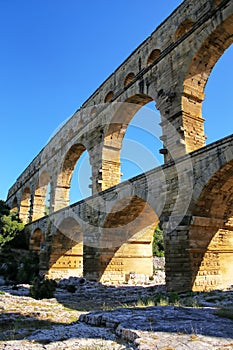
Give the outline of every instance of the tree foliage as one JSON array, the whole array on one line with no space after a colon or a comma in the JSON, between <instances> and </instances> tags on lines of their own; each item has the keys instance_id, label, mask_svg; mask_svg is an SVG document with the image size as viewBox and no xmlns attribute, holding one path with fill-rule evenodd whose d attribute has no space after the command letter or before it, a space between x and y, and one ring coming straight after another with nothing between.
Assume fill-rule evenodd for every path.
<instances>
[{"instance_id":1,"label":"tree foliage","mask_svg":"<svg viewBox=\"0 0 233 350\"><path fill-rule=\"evenodd\" d=\"M19 218L18 213L14 211L10 211L9 207L6 205L4 201L0 200L0 248L4 247L4 245L12 240L19 233L24 229L24 225Z\"/></svg>"},{"instance_id":2,"label":"tree foliage","mask_svg":"<svg viewBox=\"0 0 233 350\"><path fill-rule=\"evenodd\" d=\"M156 230L155 228L153 243L153 255L160 257L164 257L164 246L163 235L163 231L157 226Z\"/></svg>"}]
</instances>

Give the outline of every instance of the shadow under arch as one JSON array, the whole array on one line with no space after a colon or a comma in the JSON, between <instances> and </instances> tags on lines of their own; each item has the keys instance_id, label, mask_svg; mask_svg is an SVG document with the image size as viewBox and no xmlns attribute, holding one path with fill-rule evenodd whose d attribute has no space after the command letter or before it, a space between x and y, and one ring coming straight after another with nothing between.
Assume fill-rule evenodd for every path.
<instances>
[{"instance_id":1,"label":"shadow under arch","mask_svg":"<svg viewBox=\"0 0 233 350\"><path fill-rule=\"evenodd\" d=\"M52 238L51 242L50 251L48 271L48 277L54 279L59 279L72 277L78 277L83 275L83 233L80 226L76 220L72 217L68 217L61 222Z\"/></svg>"},{"instance_id":2,"label":"shadow under arch","mask_svg":"<svg viewBox=\"0 0 233 350\"><path fill-rule=\"evenodd\" d=\"M66 153L63 159L63 160L58 176L57 183L55 191L54 210L55 211L63 208L69 205L70 201L69 195L71 183L71 181L75 166L77 162L83 153L84 152L86 151L86 147L82 144L78 143L74 143L69 149Z\"/></svg>"},{"instance_id":3,"label":"shadow under arch","mask_svg":"<svg viewBox=\"0 0 233 350\"><path fill-rule=\"evenodd\" d=\"M114 206L106 218L103 226L99 243L99 279L101 282L122 283L127 281L131 272L149 277L153 275L152 245L154 233L156 227L158 223L159 219L154 210L146 201L136 196L123 198Z\"/></svg>"},{"instance_id":4,"label":"shadow under arch","mask_svg":"<svg viewBox=\"0 0 233 350\"><path fill-rule=\"evenodd\" d=\"M233 42L233 15L231 15L214 29L205 39L194 54L185 73L183 85L183 93L181 101L181 107L183 111L183 127L187 135L189 135L186 139L187 152L190 152L205 145L205 141L206 137L204 133L204 120L202 117L202 103L205 98L204 92L206 84L214 66L226 50ZM195 124L190 123L190 117L195 118Z\"/></svg>"},{"instance_id":5,"label":"shadow under arch","mask_svg":"<svg viewBox=\"0 0 233 350\"><path fill-rule=\"evenodd\" d=\"M226 164L212 176L202 191L193 209L194 221L190 227L189 238L189 251L192 275L192 290L196 291L200 291L220 289L224 289L233 286L233 277L232 273L233 267L233 160Z\"/></svg>"},{"instance_id":6,"label":"shadow under arch","mask_svg":"<svg viewBox=\"0 0 233 350\"><path fill-rule=\"evenodd\" d=\"M33 211L32 220L34 221L41 218L46 215L46 201L47 191L49 187L50 181L50 177L48 172L44 170L39 176L38 181L35 192L33 202Z\"/></svg>"},{"instance_id":7,"label":"shadow under arch","mask_svg":"<svg viewBox=\"0 0 233 350\"><path fill-rule=\"evenodd\" d=\"M103 146L102 153L102 180L101 182L102 186L101 190L104 190L113 186L120 183L121 174L120 163L120 155L122 146L122 142L128 126L130 122L135 115L141 107L154 100L150 96L143 94L136 94L119 103L119 106L116 111L112 117L104 136Z\"/></svg>"},{"instance_id":8,"label":"shadow under arch","mask_svg":"<svg viewBox=\"0 0 233 350\"><path fill-rule=\"evenodd\" d=\"M44 236L42 230L40 228L36 228L38 229L35 229L30 238L29 243L29 250L32 251L33 251L39 254L40 253L41 245L44 241Z\"/></svg>"}]
</instances>

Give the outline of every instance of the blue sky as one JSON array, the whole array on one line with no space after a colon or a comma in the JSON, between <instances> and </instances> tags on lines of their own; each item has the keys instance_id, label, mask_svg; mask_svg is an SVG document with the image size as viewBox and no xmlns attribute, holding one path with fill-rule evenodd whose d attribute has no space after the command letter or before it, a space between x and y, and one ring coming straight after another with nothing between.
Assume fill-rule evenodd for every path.
<instances>
[{"instance_id":1,"label":"blue sky","mask_svg":"<svg viewBox=\"0 0 233 350\"><path fill-rule=\"evenodd\" d=\"M1 127L0 131L1 141L0 164L1 168L0 177L0 198L5 199L9 188L24 169L46 144L50 137L61 123L74 113L90 95L119 65L182 1L172 0L162 2L158 0L148 0L144 2L137 0L120 0L113 2L105 0L94 1L70 0L0 0L0 43L1 47L0 64L0 105ZM206 90L206 100L204 104L203 115L206 119L206 133L210 142L232 133L232 114L231 110L232 92L232 62L233 52L230 48L223 56L216 66L209 80Z\"/></svg>"}]
</instances>

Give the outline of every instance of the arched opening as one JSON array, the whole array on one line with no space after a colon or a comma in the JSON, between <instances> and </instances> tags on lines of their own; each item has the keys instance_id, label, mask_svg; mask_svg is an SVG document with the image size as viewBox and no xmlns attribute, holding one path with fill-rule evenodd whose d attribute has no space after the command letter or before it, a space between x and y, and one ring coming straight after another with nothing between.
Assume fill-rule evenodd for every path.
<instances>
[{"instance_id":1,"label":"arched opening","mask_svg":"<svg viewBox=\"0 0 233 350\"><path fill-rule=\"evenodd\" d=\"M230 134L232 134L233 130L232 107L233 94L232 87L233 75L233 71L231 68L233 56L233 45L231 45L224 53L215 65L211 74L210 75L205 88L205 99L203 102L203 115L206 120L205 127L205 132L207 135L207 144L213 142Z\"/></svg>"},{"instance_id":2,"label":"arched opening","mask_svg":"<svg viewBox=\"0 0 233 350\"><path fill-rule=\"evenodd\" d=\"M81 228L77 221L71 217L70 217L63 220L52 239L50 253L49 266L48 277L54 279L60 279L72 277L78 277L83 275L83 236Z\"/></svg>"},{"instance_id":3,"label":"arched opening","mask_svg":"<svg viewBox=\"0 0 233 350\"><path fill-rule=\"evenodd\" d=\"M190 258L192 274L192 290L199 291L230 288L233 284L233 277L232 273L233 267L233 161L231 161L221 168L209 181L203 190L194 208L194 221L190 229L189 240L190 238Z\"/></svg>"},{"instance_id":4,"label":"arched opening","mask_svg":"<svg viewBox=\"0 0 233 350\"><path fill-rule=\"evenodd\" d=\"M128 125L127 129L123 138L120 156L121 168L121 172L122 176L120 180L124 181L154 168L162 164L163 164L163 157L159 152L163 145L160 138L162 134L162 130L160 124L160 113L156 109L154 101L152 101L144 105L133 117Z\"/></svg>"},{"instance_id":5,"label":"arched opening","mask_svg":"<svg viewBox=\"0 0 233 350\"><path fill-rule=\"evenodd\" d=\"M202 117L202 103L205 97L204 92L206 85L213 68L225 51L233 42L233 16L231 16L219 25L207 38L193 57L184 81L184 87L182 100L183 120L183 127L187 152L190 152L204 146L206 137L204 131L204 120ZM223 83L222 76L217 85L215 84L213 89L216 93L221 90L226 91L222 89ZM204 116L208 124L214 126L212 122L212 117L205 108L205 114ZM221 123L221 115L217 115L218 127ZM229 67L225 67L226 76L230 70ZM220 97L221 106L222 108L224 104ZM210 98L210 102L214 107L214 102ZM210 108L211 113L214 113L214 109ZM222 100L226 100L224 96Z\"/></svg>"},{"instance_id":6,"label":"arched opening","mask_svg":"<svg viewBox=\"0 0 233 350\"><path fill-rule=\"evenodd\" d=\"M160 55L161 51L158 49L154 49L150 54L147 60L147 66L151 65Z\"/></svg>"},{"instance_id":7,"label":"arched opening","mask_svg":"<svg viewBox=\"0 0 233 350\"><path fill-rule=\"evenodd\" d=\"M214 8L221 4L222 0L213 0L212 8L213 7Z\"/></svg>"},{"instance_id":8,"label":"arched opening","mask_svg":"<svg viewBox=\"0 0 233 350\"><path fill-rule=\"evenodd\" d=\"M135 79L135 75L132 71L131 73L129 73L126 77L124 81L124 87L128 85L132 80L133 82L134 77Z\"/></svg>"},{"instance_id":9,"label":"arched opening","mask_svg":"<svg viewBox=\"0 0 233 350\"><path fill-rule=\"evenodd\" d=\"M18 212L19 210L18 205L18 201L16 197L15 197L12 203L11 207L11 211L14 212Z\"/></svg>"},{"instance_id":10,"label":"arched opening","mask_svg":"<svg viewBox=\"0 0 233 350\"><path fill-rule=\"evenodd\" d=\"M91 169L89 161L89 155L84 145L80 144L74 144L65 155L58 177L57 185L55 195L55 210L63 208L77 201L90 194L89 183L90 179Z\"/></svg>"},{"instance_id":11,"label":"arched opening","mask_svg":"<svg viewBox=\"0 0 233 350\"><path fill-rule=\"evenodd\" d=\"M39 254L40 253L41 245L44 241L44 237L42 232L41 229L36 229L33 233L30 239L29 244L29 250L33 251Z\"/></svg>"},{"instance_id":12,"label":"arched opening","mask_svg":"<svg viewBox=\"0 0 233 350\"><path fill-rule=\"evenodd\" d=\"M31 217L30 207L31 201L31 197L30 190L28 187L24 189L21 200L19 216L23 223L27 223L30 221Z\"/></svg>"},{"instance_id":13,"label":"arched opening","mask_svg":"<svg viewBox=\"0 0 233 350\"><path fill-rule=\"evenodd\" d=\"M105 136L102 157L102 190L118 184L121 180L125 180L142 173L157 166L162 163L162 159L159 153L159 149L162 145L160 139L161 133L161 129L159 124L160 120L160 114L156 111L154 102L150 96L142 94L137 94L126 100L125 103L120 104L112 119Z\"/></svg>"},{"instance_id":14,"label":"arched opening","mask_svg":"<svg viewBox=\"0 0 233 350\"><path fill-rule=\"evenodd\" d=\"M175 33L175 40L179 39L182 36L191 29L194 23L194 22L191 18L187 19L180 24L177 29Z\"/></svg>"},{"instance_id":15,"label":"arched opening","mask_svg":"<svg viewBox=\"0 0 233 350\"><path fill-rule=\"evenodd\" d=\"M116 204L106 218L102 232L99 248L100 257L99 266L99 278L101 282L122 283L128 281L131 273L145 279L153 275L152 243L155 229L158 223L158 217L151 206L141 198L135 196L128 198L124 198Z\"/></svg>"},{"instance_id":16,"label":"arched opening","mask_svg":"<svg viewBox=\"0 0 233 350\"><path fill-rule=\"evenodd\" d=\"M44 216L49 214L50 204L50 177L47 171L43 171L39 176L39 177L36 189L34 196L33 207L33 220L35 220L39 219Z\"/></svg>"},{"instance_id":17,"label":"arched opening","mask_svg":"<svg viewBox=\"0 0 233 350\"><path fill-rule=\"evenodd\" d=\"M90 113L90 117L94 117L97 112L98 111L96 106L95 106L91 109Z\"/></svg>"},{"instance_id":18,"label":"arched opening","mask_svg":"<svg viewBox=\"0 0 233 350\"><path fill-rule=\"evenodd\" d=\"M112 99L114 95L113 91L110 91L106 96L104 100L105 103L110 102Z\"/></svg>"}]
</instances>

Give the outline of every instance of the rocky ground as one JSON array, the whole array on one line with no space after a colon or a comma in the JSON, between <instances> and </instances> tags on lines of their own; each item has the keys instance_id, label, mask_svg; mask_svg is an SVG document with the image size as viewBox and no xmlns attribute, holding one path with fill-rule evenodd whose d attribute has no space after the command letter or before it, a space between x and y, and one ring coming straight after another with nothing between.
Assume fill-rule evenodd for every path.
<instances>
[{"instance_id":1,"label":"rocky ground","mask_svg":"<svg viewBox=\"0 0 233 350\"><path fill-rule=\"evenodd\" d=\"M182 349L233 349L233 290L204 293L165 293L164 282L164 274L162 270L158 270L153 281L135 281L134 275L129 285L114 287L72 278L59 284L53 299L34 300L28 296L29 290L29 285L9 286L1 285L0 290L0 349L9 350L46 349L50 350L77 349L87 350L112 349L159 349L163 350ZM72 293L67 291L67 284L75 285L76 291Z\"/></svg>"}]
</instances>

